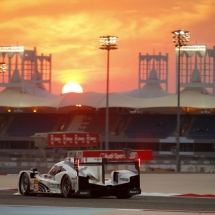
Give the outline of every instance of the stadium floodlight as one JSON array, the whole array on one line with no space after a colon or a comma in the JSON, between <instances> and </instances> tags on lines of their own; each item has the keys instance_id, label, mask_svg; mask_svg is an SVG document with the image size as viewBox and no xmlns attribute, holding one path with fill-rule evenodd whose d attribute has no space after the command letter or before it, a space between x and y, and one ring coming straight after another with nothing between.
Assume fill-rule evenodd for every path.
<instances>
[{"instance_id":1,"label":"stadium floodlight","mask_svg":"<svg viewBox=\"0 0 215 215\"><path fill-rule=\"evenodd\" d=\"M112 50L117 49L117 47L118 37L114 36L101 36L99 41L100 43L100 49L108 50Z\"/></svg>"},{"instance_id":2,"label":"stadium floodlight","mask_svg":"<svg viewBox=\"0 0 215 215\"><path fill-rule=\"evenodd\" d=\"M173 38L173 42L177 44L174 46L178 47L178 48L186 45L186 42L189 42L189 37L190 39L189 32L190 31L181 30L177 30L172 32L174 34Z\"/></svg>"},{"instance_id":3,"label":"stadium floodlight","mask_svg":"<svg viewBox=\"0 0 215 215\"><path fill-rule=\"evenodd\" d=\"M24 50L24 46L0 46L0 52L24 52L25 48Z\"/></svg>"},{"instance_id":4,"label":"stadium floodlight","mask_svg":"<svg viewBox=\"0 0 215 215\"><path fill-rule=\"evenodd\" d=\"M0 73L5 73L7 68L6 63L2 62L0 64Z\"/></svg>"},{"instance_id":5,"label":"stadium floodlight","mask_svg":"<svg viewBox=\"0 0 215 215\"><path fill-rule=\"evenodd\" d=\"M172 32L173 36L173 41L175 44L178 56L177 69L177 93L178 97L177 102L177 137L176 156L176 172L180 172L180 166L181 168L180 161L180 52L181 48L186 46L186 44L189 40L190 36L189 35L189 31L186 31L181 29Z\"/></svg>"},{"instance_id":6,"label":"stadium floodlight","mask_svg":"<svg viewBox=\"0 0 215 215\"><path fill-rule=\"evenodd\" d=\"M206 45L189 45L185 46L181 46L180 49L182 51L206 51ZM176 50L178 50L178 47L176 47Z\"/></svg>"},{"instance_id":7,"label":"stadium floodlight","mask_svg":"<svg viewBox=\"0 0 215 215\"><path fill-rule=\"evenodd\" d=\"M109 114L108 110L109 106L109 54L110 50L115 50L119 47L117 47L118 37L114 36L101 36L99 40L100 44L100 49L107 50L107 77L106 94L106 124L105 141L105 148L107 151L109 147L108 144L109 126Z\"/></svg>"}]
</instances>

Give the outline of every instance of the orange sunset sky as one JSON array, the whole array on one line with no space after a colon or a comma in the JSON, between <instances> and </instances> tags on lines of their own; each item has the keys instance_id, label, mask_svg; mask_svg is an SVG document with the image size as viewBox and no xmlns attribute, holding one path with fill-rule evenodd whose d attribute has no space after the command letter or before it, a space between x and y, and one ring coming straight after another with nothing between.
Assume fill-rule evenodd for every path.
<instances>
[{"instance_id":1,"label":"orange sunset sky","mask_svg":"<svg viewBox=\"0 0 215 215\"><path fill-rule=\"evenodd\" d=\"M107 52L99 49L99 36L112 35L119 37L118 49L110 52L110 92L120 92L138 88L138 56L140 51L143 54L157 54L160 52L164 55L169 54L169 92L175 92L175 51L171 31L181 29L190 31L190 40L189 44L205 44L208 48L212 48L215 44L215 0L111 0L107 1L101 0L0 0L1 5L0 10L0 46L9 45L24 45L26 49L32 49L36 46L38 55L42 54L47 55L52 54L52 93L60 93L63 86L67 83L72 81L80 84L85 92L89 91L106 92L106 74Z\"/></svg>"}]
</instances>

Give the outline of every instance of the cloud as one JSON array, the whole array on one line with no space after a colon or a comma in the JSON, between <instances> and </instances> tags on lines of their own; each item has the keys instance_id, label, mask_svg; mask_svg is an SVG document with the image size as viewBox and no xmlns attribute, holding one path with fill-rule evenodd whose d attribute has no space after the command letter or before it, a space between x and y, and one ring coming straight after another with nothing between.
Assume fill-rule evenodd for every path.
<instances>
[{"instance_id":1,"label":"cloud","mask_svg":"<svg viewBox=\"0 0 215 215\"><path fill-rule=\"evenodd\" d=\"M154 49L158 52L166 53L170 53L171 65L172 69L175 65L174 46L171 40L171 31L181 28L191 31L191 41L199 41L212 45L214 41L214 12L215 10L214 1L210 0L189 0L191 1L179 0L175 1L169 0L132 0L120 0L113 3L112 1L94 0L28 0L2 0L1 9L1 18L0 27L3 33L0 34L0 38L2 45L14 45L18 44L23 45L28 49L33 49L33 47L37 47L38 54L43 53L46 55L52 54L52 59L53 81L57 84L62 85L68 80L73 81L72 79L85 85L90 89L98 85L99 81L105 82L106 62L106 52L99 49L99 37L106 35L115 35L119 37L119 49L115 51L111 52L110 60L112 84L112 89L116 89L121 88L116 84L119 83L124 87L120 91L127 88L137 87L138 73L138 53L152 53ZM174 68L169 72L174 75ZM131 84L129 80L134 80Z\"/></svg>"},{"instance_id":2,"label":"cloud","mask_svg":"<svg viewBox=\"0 0 215 215\"><path fill-rule=\"evenodd\" d=\"M180 7L175 6L177 7L172 7L173 10L178 10L182 8Z\"/></svg>"}]
</instances>

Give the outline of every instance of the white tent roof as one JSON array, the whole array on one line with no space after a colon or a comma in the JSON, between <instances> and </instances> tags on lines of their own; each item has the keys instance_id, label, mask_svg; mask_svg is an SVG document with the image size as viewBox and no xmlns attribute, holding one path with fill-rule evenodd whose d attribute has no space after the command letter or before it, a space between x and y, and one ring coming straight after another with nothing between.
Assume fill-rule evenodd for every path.
<instances>
[{"instance_id":1,"label":"white tent roof","mask_svg":"<svg viewBox=\"0 0 215 215\"><path fill-rule=\"evenodd\" d=\"M47 107L51 107L55 108L58 106L59 102L59 97L49 98L39 97L27 94L22 93L19 91L15 89L9 89L6 89L0 93L0 106L7 107L21 108L32 107L36 107L40 106Z\"/></svg>"},{"instance_id":2,"label":"white tent roof","mask_svg":"<svg viewBox=\"0 0 215 215\"><path fill-rule=\"evenodd\" d=\"M138 107L143 99L130 97L129 96L125 96L117 93L111 93L109 96L109 107L121 107L130 108L134 108ZM106 106L106 96L101 100L102 101L98 103L97 108L105 108Z\"/></svg>"},{"instance_id":3,"label":"white tent roof","mask_svg":"<svg viewBox=\"0 0 215 215\"><path fill-rule=\"evenodd\" d=\"M161 84L160 86L161 80L158 78L157 71L153 68L150 73L145 85L141 88L140 89L136 89L129 91L121 93L121 94L133 97L140 98L154 98L161 97L169 95L171 95L172 94L162 89Z\"/></svg>"},{"instance_id":4,"label":"white tent roof","mask_svg":"<svg viewBox=\"0 0 215 215\"><path fill-rule=\"evenodd\" d=\"M63 107L74 106L80 104L83 106L89 106L97 109L106 107L106 94L97 93L93 92L81 93L70 93L50 98L39 97L27 94L24 94L14 89L6 89L0 93L0 106L3 107L26 108L27 107L50 107L58 109ZM177 94L172 95L158 98L135 98L127 96L122 95L117 93L109 93L109 107L124 107L137 109L140 108L150 108L173 107L177 107L178 98ZM185 88L180 94L180 106L183 107L200 108L204 109L215 108L215 97L209 94L204 94L203 88Z\"/></svg>"},{"instance_id":5,"label":"white tent roof","mask_svg":"<svg viewBox=\"0 0 215 215\"><path fill-rule=\"evenodd\" d=\"M92 107L97 108L98 103L102 102L101 101L105 96L105 94L92 92L87 92L85 93L70 93L64 94L61 96L62 98L58 105L58 108L69 106L74 106L78 104L80 104L83 106L88 106Z\"/></svg>"},{"instance_id":6,"label":"white tent roof","mask_svg":"<svg viewBox=\"0 0 215 215\"><path fill-rule=\"evenodd\" d=\"M9 89L8 88L19 90L17 91L23 91L24 93L40 97L50 98L51 97L59 96L60 95L53 94L46 90L44 84L43 86L41 74L37 71L34 73L32 79L28 80L22 80L22 79L18 70L16 69L15 69L9 82L11 85L12 86L5 89ZM41 84L40 82L41 80ZM17 87L14 87L15 86Z\"/></svg>"},{"instance_id":7,"label":"white tent roof","mask_svg":"<svg viewBox=\"0 0 215 215\"><path fill-rule=\"evenodd\" d=\"M204 94L203 88L186 88L181 92L180 93L180 106L183 107L187 107L204 109L215 108L215 97L209 94ZM178 96L179 95L175 94L169 96L151 99L145 100L142 101L139 107L140 108L144 108L173 107L177 107L178 103Z\"/></svg>"},{"instance_id":8,"label":"white tent roof","mask_svg":"<svg viewBox=\"0 0 215 215\"><path fill-rule=\"evenodd\" d=\"M37 87L34 88L30 87L26 87L25 90L27 94L34 95L40 97L49 98L58 96L60 95L53 94L48 91L44 89L41 89Z\"/></svg>"},{"instance_id":9,"label":"white tent roof","mask_svg":"<svg viewBox=\"0 0 215 215\"><path fill-rule=\"evenodd\" d=\"M86 93L71 93L65 94L62 96L63 98L60 102L58 108L69 106L73 106L79 104L83 106L88 106L96 108L96 109L101 108L105 108L106 106L106 94L92 92L88 92ZM121 95L117 93L110 93L109 96L109 107L120 107L135 108L141 103L142 99L134 98L126 96Z\"/></svg>"},{"instance_id":10,"label":"white tent roof","mask_svg":"<svg viewBox=\"0 0 215 215\"><path fill-rule=\"evenodd\" d=\"M168 92L164 90L163 90L159 83L146 83L143 88L137 89L136 89L122 93L120 94L125 95L132 97L141 98L154 98L166 96L170 95L172 94Z\"/></svg>"}]
</instances>

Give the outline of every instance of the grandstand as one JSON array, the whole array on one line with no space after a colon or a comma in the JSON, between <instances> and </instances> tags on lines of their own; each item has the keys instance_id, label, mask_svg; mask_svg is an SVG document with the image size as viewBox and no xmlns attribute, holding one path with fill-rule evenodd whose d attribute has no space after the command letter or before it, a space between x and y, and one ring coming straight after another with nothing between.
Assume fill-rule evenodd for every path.
<instances>
[{"instance_id":1,"label":"grandstand","mask_svg":"<svg viewBox=\"0 0 215 215\"><path fill-rule=\"evenodd\" d=\"M57 150L45 146L42 148L35 144L34 135L38 133L57 132L89 132L98 133L100 138L98 146L90 149L104 149L105 135L105 94L90 92L80 94L74 93L70 93L62 95L53 95L45 89L45 84L51 85L47 78L51 74L38 70L44 66L37 67L38 58L41 64L44 59L51 65L51 57L37 56L35 48L33 52L22 49L21 56L31 53L31 61L35 63L31 72L32 76L22 76L25 72L20 73L19 69L25 71L20 65L25 65L30 59L21 57L19 64L17 57L15 57L14 69L10 66L10 76L7 76L8 80L7 84L2 80L2 86L6 87L0 94L0 162L17 161L50 160L65 156L67 150L71 150L71 148L60 148ZM176 146L177 122L177 94L171 94L163 90L160 86L159 77L153 67L152 71L147 78L149 82L141 88L129 93L111 93L109 99L109 148L113 150L121 150L124 148L153 150L153 161L144 164L150 168L152 167L160 168L164 166L172 169L175 164L175 155L172 149ZM193 167L201 169L210 166L209 170L214 170L215 158L215 97L208 92L199 78L200 73L192 77L190 84L181 91L180 144L180 149L181 163L189 168ZM5 59L7 53L5 48L0 57ZM88 147L77 147L76 150L84 150ZM1 78L5 80L5 73L0 73ZM13 56L17 56L17 50L15 50ZM45 78L40 74L46 74ZM154 96L160 93L160 97ZM139 95L147 95L145 98ZM27 70L29 75L29 66Z\"/></svg>"}]
</instances>

